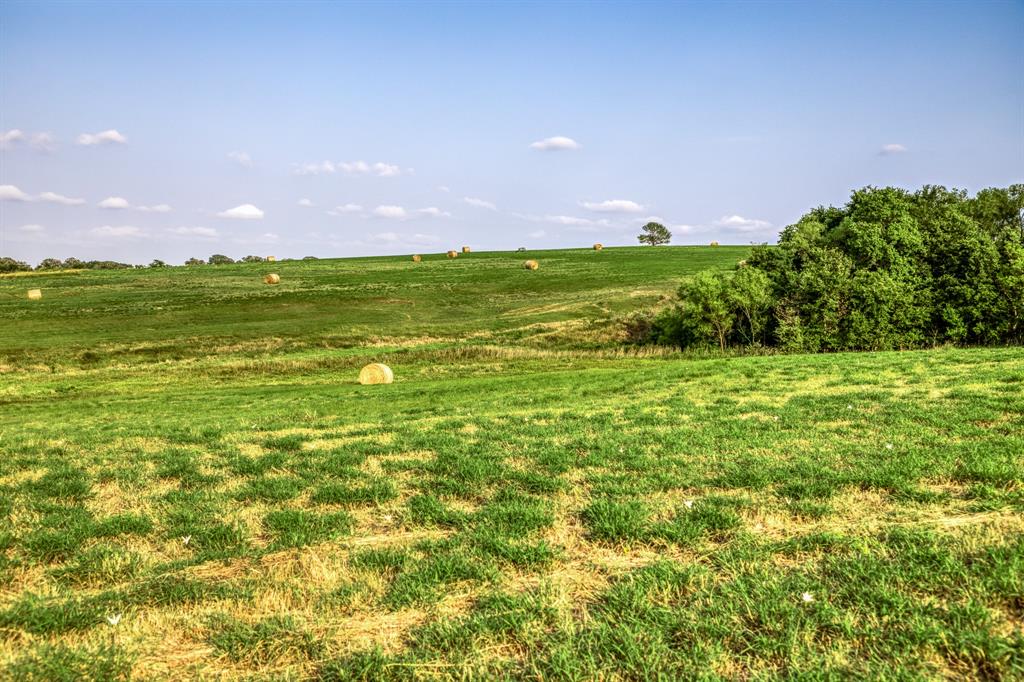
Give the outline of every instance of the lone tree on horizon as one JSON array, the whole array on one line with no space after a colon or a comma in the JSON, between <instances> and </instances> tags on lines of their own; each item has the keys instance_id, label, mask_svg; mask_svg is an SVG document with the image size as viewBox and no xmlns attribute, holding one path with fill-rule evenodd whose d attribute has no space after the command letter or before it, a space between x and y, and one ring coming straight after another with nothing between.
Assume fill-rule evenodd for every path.
<instances>
[{"instance_id":1,"label":"lone tree on horizon","mask_svg":"<svg viewBox=\"0 0 1024 682\"><path fill-rule=\"evenodd\" d=\"M652 246L666 244L670 242L672 235L670 231L662 224L654 222L649 222L642 227L642 233L638 237L640 244L647 244Z\"/></svg>"}]
</instances>

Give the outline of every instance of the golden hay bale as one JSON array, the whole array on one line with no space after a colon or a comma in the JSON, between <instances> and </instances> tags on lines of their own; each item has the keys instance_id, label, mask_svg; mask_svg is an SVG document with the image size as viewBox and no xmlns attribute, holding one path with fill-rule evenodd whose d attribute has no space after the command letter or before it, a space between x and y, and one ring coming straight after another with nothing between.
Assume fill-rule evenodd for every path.
<instances>
[{"instance_id":1,"label":"golden hay bale","mask_svg":"<svg viewBox=\"0 0 1024 682\"><path fill-rule=\"evenodd\" d=\"M449 250L447 253L447 257L450 258L455 258L459 255L458 254L457 252L453 250Z\"/></svg>"},{"instance_id":2,"label":"golden hay bale","mask_svg":"<svg viewBox=\"0 0 1024 682\"><path fill-rule=\"evenodd\" d=\"M32 289L27 291L27 296L29 300L40 300L42 297L42 293L41 289Z\"/></svg>"},{"instance_id":3,"label":"golden hay bale","mask_svg":"<svg viewBox=\"0 0 1024 682\"><path fill-rule=\"evenodd\" d=\"M381 384L389 384L393 382L394 376L391 368L386 365L379 363L372 363L363 367L360 372L358 379L359 383L364 385Z\"/></svg>"},{"instance_id":4,"label":"golden hay bale","mask_svg":"<svg viewBox=\"0 0 1024 682\"><path fill-rule=\"evenodd\" d=\"M267 256L266 259L267 262L276 262L276 257L274 256Z\"/></svg>"},{"instance_id":5,"label":"golden hay bale","mask_svg":"<svg viewBox=\"0 0 1024 682\"><path fill-rule=\"evenodd\" d=\"M412 256L412 261L417 263L422 261L422 256L418 254L416 254Z\"/></svg>"},{"instance_id":6,"label":"golden hay bale","mask_svg":"<svg viewBox=\"0 0 1024 682\"><path fill-rule=\"evenodd\" d=\"M463 246L462 249L462 253L467 254L471 252L471 248L468 246Z\"/></svg>"},{"instance_id":7,"label":"golden hay bale","mask_svg":"<svg viewBox=\"0 0 1024 682\"><path fill-rule=\"evenodd\" d=\"M539 267L539 263L535 260L527 260L524 264L524 268L530 270L537 270Z\"/></svg>"},{"instance_id":8,"label":"golden hay bale","mask_svg":"<svg viewBox=\"0 0 1024 682\"><path fill-rule=\"evenodd\" d=\"M603 245L600 243L596 243L592 246L595 251L599 251L603 249Z\"/></svg>"},{"instance_id":9,"label":"golden hay bale","mask_svg":"<svg viewBox=\"0 0 1024 682\"><path fill-rule=\"evenodd\" d=\"M710 244L711 247L717 247L719 246L719 242L717 241L711 241Z\"/></svg>"},{"instance_id":10,"label":"golden hay bale","mask_svg":"<svg viewBox=\"0 0 1024 682\"><path fill-rule=\"evenodd\" d=\"M275 273L269 273L264 278L264 283L272 285L279 284L281 280L279 275Z\"/></svg>"}]
</instances>

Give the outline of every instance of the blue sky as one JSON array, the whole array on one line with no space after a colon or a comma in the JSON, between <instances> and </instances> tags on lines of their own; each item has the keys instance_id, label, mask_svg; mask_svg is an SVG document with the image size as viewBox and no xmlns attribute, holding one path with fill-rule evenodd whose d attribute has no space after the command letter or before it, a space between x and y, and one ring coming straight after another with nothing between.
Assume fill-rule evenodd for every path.
<instances>
[{"instance_id":1,"label":"blue sky","mask_svg":"<svg viewBox=\"0 0 1024 682\"><path fill-rule=\"evenodd\" d=\"M915 187L928 183L976 189L1024 181L1024 2L925 3L183 3L5 3L0 4L0 253L35 262L49 256L176 262L210 253L338 256L440 251L467 244L483 250L635 243L639 225L653 217L671 227L675 243L774 241L777 231L815 205L844 202L851 190L870 184Z\"/></svg>"}]
</instances>

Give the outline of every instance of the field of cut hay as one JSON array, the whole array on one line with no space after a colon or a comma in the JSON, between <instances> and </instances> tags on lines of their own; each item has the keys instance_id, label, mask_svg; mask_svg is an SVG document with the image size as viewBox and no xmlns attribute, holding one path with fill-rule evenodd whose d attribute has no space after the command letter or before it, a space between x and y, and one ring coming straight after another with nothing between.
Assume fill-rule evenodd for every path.
<instances>
[{"instance_id":1,"label":"field of cut hay","mask_svg":"<svg viewBox=\"0 0 1024 682\"><path fill-rule=\"evenodd\" d=\"M45 295L30 302L24 278L0 278L0 679L460 679L927 678L1020 679L1024 667L1024 349L1014 348L802 356L684 356L667 349L623 349L619 321L634 310L667 305L682 280L704 268L733 269L749 249L721 246L458 254L274 263L281 283L267 287L265 264L41 275L30 279ZM360 385L360 369L381 362L393 370L393 384ZM536 273L523 269L524 258L542 263Z\"/></svg>"}]
</instances>

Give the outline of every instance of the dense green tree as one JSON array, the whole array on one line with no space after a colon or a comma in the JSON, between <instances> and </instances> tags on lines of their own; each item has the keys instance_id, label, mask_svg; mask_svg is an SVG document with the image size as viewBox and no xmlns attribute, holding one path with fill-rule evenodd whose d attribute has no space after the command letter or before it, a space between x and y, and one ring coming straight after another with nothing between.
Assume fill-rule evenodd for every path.
<instances>
[{"instance_id":1,"label":"dense green tree","mask_svg":"<svg viewBox=\"0 0 1024 682\"><path fill-rule=\"evenodd\" d=\"M29 271L32 269L30 265L24 262L8 257L0 257L0 273L4 273L24 271Z\"/></svg>"},{"instance_id":2,"label":"dense green tree","mask_svg":"<svg viewBox=\"0 0 1024 682\"><path fill-rule=\"evenodd\" d=\"M231 258L225 255L219 254L214 254L209 257L208 262L211 265L233 264L235 261Z\"/></svg>"},{"instance_id":3,"label":"dense green tree","mask_svg":"<svg viewBox=\"0 0 1024 682\"><path fill-rule=\"evenodd\" d=\"M642 232L638 237L640 243L654 246L666 244L670 243L672 235L670 231L662 224L655 222L649 222L641 228Z\"/></svg>"},{"instance_id":4,"label":"dense green tree","mask_svg":"<svg viewBox=\"0 0 1024 682\"><path fill-rule=\"evenodd\" d=\"M759 246L731 278L709 274L680 289L680 306L656 317L652 325L650 339L683 346L703 344L711 333L718 345L767 343L791 351L833 351L863 349L902 349L942 343L988 344L1024 341L1024 184L1004 189L986 189L971 198L966 192L929 185L914 193L894 188L866 188L854 192L844 208L818 207L782 231L777 247ZM732 324L724 323L728 309Z\"/></svg>"},{"instance_id":5,"label":"dense green tree","mask_svg":"<svg viewBox=\"0 0 1024 682\"><path fill-rule=\"evenodd\" d=\"M36 267L37 270L52 270L61 269L63 266L61 259L51 258L45 258Z\"/></svg>"}]
</instances>

